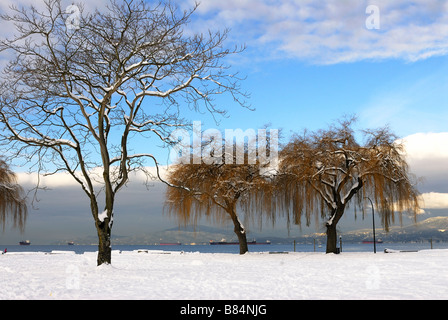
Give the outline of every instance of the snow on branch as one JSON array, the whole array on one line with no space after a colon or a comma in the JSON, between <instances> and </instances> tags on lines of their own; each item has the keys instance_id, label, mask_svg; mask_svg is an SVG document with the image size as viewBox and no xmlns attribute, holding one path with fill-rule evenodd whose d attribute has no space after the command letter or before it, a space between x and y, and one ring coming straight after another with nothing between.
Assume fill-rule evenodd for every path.
<instances>
[{"instance_id":1,"label":"snow on branch","mask_svg":"<svg viewBox=\"0 0 448 320\"><path fill-rule=\"evenodd\" d=\"M356 141L355 134L351 127L353 120L349 120L338 126L332 126L328 129L293 137L281 152L279 172L277 185L279 195L275 199L279 205L292 215L296 221L300 221L301 214L305 214L308 222L311 215L319 213L323 216L328 217L326 224L330 226L337 223L347 207L351 205L363 211L363 198L364 194L370 194L377 204L381 204L385 216L383 220L386 228L397 207L401 213L404 209L415 214L419 212L418 192L411 181L412 175L408 170L408 166L399 146L393 140L397 138L385 129L371 130L364 130L368 138L364 145ZM392 207L392 203L401 205Z\"/></svg>"}]
</instances>

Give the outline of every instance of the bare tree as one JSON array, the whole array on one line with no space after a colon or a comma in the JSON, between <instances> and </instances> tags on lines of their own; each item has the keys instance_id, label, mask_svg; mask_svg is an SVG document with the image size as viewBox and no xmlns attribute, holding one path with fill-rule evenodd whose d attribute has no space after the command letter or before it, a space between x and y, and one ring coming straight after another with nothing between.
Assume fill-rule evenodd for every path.
<instances>
[{"instance_id":1,"label":"bare tree","mask_svg":"<svg viewBox=\"0 0 448 320\"><path fill-rule=\"evenodd\" d=\"M419 210L418 193L404 157L403 146L397 142L396 138L387 128L364 131L366 142L362 145L356 141L356 133L352 128L355 119L343 120L338 126L333 126L328 130L324 130L313 133L306 132L300 136L296 136L284 148L280 154L280 169L278 185L279 195L277 200L282 209L286 210L292 214L296 223L301 224L301 216L305 213L307 224L309 224L311 215L318 212L325 221L327 240L326 253L336 252L337 237L336 232L337 224L347 208L351 205L356 209L363 210L366 196L370 197L380 213L383 226L387 231L391 220L394 221L394 211L400 213L407 211L415 217Z\"/></svg>"},{"instance_id":2,"label":"bare tree","mask_svg":"<svg viewBox=\"0 0 448 320\"><path fill-rule=\"evenodd\" d=\"M4 230L8 218L13 219L13 226L19 228L22 232L25 225L27 214L27 206L25 197L23 195L23 190L21 186L17 184L16 175L10 169L6 162L0 159L0 224Z\"/></svg>"},{"instance_id":3,"label":"bare tree","mask_svg":"<svg viewBox=\"0 0 448 320\"><path fill-rule=\"evenodd\" d=\"M113 222L115 194L128 183L130 171L140 170L149 175L145 167L158 163L154 155L148 152L148 139L132 145L130 141L154 136L164 143L170 143L170 131L187 123L180 117L183 106L196 110L204 108L213 114L225 114L215 105L214 95L229 93L240 104L245 106L245 94L240 91L238 75L230 73L223 61L228 55L240 52L240 48L230 50L224 47L227 31L206 34L185 35L184 30L196 8L182 13L170 3L163 3L153 6L144 1L110 1L106 8L88 15L79 4L78 15L74 17L61 7L61 0L45 0L45 7L42 12L33 7L20 9L12 8L13 14L2 16L5 20L15 22L17 34L14 38L0 41L0 50L11 52L16 56L5 69L0 87L0 120L4 127L0 133L2 140L15 150L14 156L25 156L38 162L40 172L50 174L65 170L78 182L88 198L99 239L98 265L111 262L111 246L110 239Z\"/></svg>"}]
</instances>

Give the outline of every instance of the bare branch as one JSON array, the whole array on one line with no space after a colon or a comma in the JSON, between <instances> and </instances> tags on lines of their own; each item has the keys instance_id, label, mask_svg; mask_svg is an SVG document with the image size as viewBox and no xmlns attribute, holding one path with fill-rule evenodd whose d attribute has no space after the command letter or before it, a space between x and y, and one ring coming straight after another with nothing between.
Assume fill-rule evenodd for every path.
<instances>
[{"instance_id":1,"label":"bare branch","mask_svg":"<svg viewBox=\"0 0 448 320\"><path fill-rule=\"evenodd\" d=\"M170 143L170 133L180 126L187 125L180 115L184 106L200 111L205 109L212 114L225 114L211 97L228 93L244 108L247 94L241 91L238 76L222 61L230 55L239 53L242 49L229 50L225 46L228 30L188 36L183 32L197 6L183 13L171 3L150 4L143 0L133 1L110 1L106 7L89 14L79 5L80 15L75 28L66 28L68 15L59 0L45 0L45 7L42 12L33 8L14 8L10 14L5 14L1 17L15 24L17 33L13 38L0 40L0 52L11 52L15 57L6 67L0 80L0 121L4 130L0 131L1 143L23 157L39 156L36 160L43 172L67 171L79 183L89 199L93 217L98 230L101 251L109 252L110 230L112 226L115 194L128 183L130 171L145 171L148 163L157 160L142 146L131 146L130 139L134 137L146 137L150 134L163 143ZM97 198L100 190L104 190L105 208L99 210ZM98 176L98 167L103 170Z\"/></svg>"}]
</instances>

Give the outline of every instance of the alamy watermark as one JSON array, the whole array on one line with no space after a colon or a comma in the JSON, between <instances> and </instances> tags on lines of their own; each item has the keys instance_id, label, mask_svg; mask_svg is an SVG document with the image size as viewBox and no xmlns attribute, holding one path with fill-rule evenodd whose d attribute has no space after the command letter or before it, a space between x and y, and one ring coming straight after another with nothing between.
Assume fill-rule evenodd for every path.
<instances>
[{"instance_id":1,"label":"alamy watermark","mask_svg":"<svg viewBox=\"0 0 448 320\"><path fill-rule=\"evenodd\" d=\"M368 7L367 5L365 12L368 16L365 21L365 27L369 30L376 29L380 29L380 10L378 6L374 5L369 5Z\"/></svg>"},{"instance_id":2,"label":"alamy watermark","mask_svg":"<svg viewBox=\"0 0 448 320\"><path fill-rule=\"evenodd\" d=\"M80 23L81 13L79 7L75 5L70 5L66 7L65 13L69 15L65 21L66 28L69 30L76 30L80 28Z\"/></svg>"},{"instance_id":3,"label":"alamy watermark","mask_svg":"<svg viewBox=\"0 0 448 320\"><path fill-rule=\"evenodd\" d=\"M377 266L373 265L371 265L366 268L365 272L367 276L367 278L365 282L366 289L371 290L376 290L380 288L381 281L380 274L380 270Z\"/></svg>"},{"instance_id":4,"label":"alamy watermark","mask_svg":"<svg viewBox=\"0 0 448 320\"><path fill-rule=\"evenodd\" d=\"M202 131L202 123L199 121L194 121L192 131L181 128L175 130L171 133L170 138L174 142L170 154L170 160L172 163L193 164L219 164L223 163L228 164L254 164L258 163L261 166L269 167L269 169L276 170L278 166L278 129L247 129L244 131L241 129L224 129L224 137L220 130L212 128Z\"/></svg>"},{"instance_id":5,"label":"alamy watermark","mask_svg":"<svg viewBox=\"0 0 448 320\"><path fill-rule=\"evenodd\" d=\"M67 274L66 281L66 288L70 290L77 289L75 290L80 289L80 272L78 267L73 265L69 265L66 269L66 276Z\"/></svg>"}]
</instances>

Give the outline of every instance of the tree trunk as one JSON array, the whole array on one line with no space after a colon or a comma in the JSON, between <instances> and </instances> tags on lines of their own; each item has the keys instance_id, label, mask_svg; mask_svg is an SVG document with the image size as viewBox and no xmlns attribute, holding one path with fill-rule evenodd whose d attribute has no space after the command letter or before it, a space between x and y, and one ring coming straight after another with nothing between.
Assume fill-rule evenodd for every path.
<instances>
[{"instance_id":1,"label":"tree trunk","mask_svg":"<svg viewBox=\"0 0 448 320\"><path fill-rule=\"evenodd\" d=\"M327 228L327 233L326 231L327 236L326 253L336 253L337 245L337 235L336 224L332 223L332 224L326 226Z\"/></svg>"},{"instance_id":2,"label":"tree trunk","mask_svg":"<svg viewBox=\"0 0 448 320\"><path fill-rule=\"evenodd\" d=\"M345 205L341 204L339 204L335 210L333 212L330 219L326 224L327 232L326 231L327 236L327 240L326 253L336 253L337 245L337 231L336 227L338 222L342 216L345 210Z\"/></svg>"},{"instance_id":3,"label":"tree trunk","mask_svg":"<svg viewBox=\"0 0 448 320\"><path fill-rule=\"evenodd\" d=\"M97 265L106 264L111 264L111 233L113 222L113 206L114 196L110 197L106 197L106 208L103 213L97 215L96 221L96 225L98 236L98 250Z\"/></svg>"},{"instance_id":4,"label":"tree trunk","mask_svg":"<svg viewBox=\"0 0 448 320\"><path fill-rule=\"evenodd\" d=\"M90 203L92 216L94 217L96 230L97 230L98 242L98 246L97 265L106 264L111 264L111 233L113 219L110 223L112 217L112 209L109 209L106 217L100 216L99 213L97 200L95 195L90 195ZM113 203L109 203L109 207L113 207Z\"/></svg>"},{"instance_id":5,"label":"tree trunk","mask_svg":"<svg viewBox=\"0 0 448 320\"><path fill-rule=\"evenodd\" d=\"M104 222L96 221L96 225L98 236L99 243L98 244L98 248L97 265L106 264L111 264L111 226L107 217Z\"/></svg>"},{"instance_id":6,"label":"tree trunk","mask_svg":"<svg viewBox=\"0 0 448 320\"><path fill-rule=\"evenodd\" d=\"M246 235L246 231L243 226L240 222L236 214L232 214L232 220L234 224L234 231L237 236L238 237L240 250L240 254L244 254L248 251L248 247Z\"/></svg>"}]
</instances>

